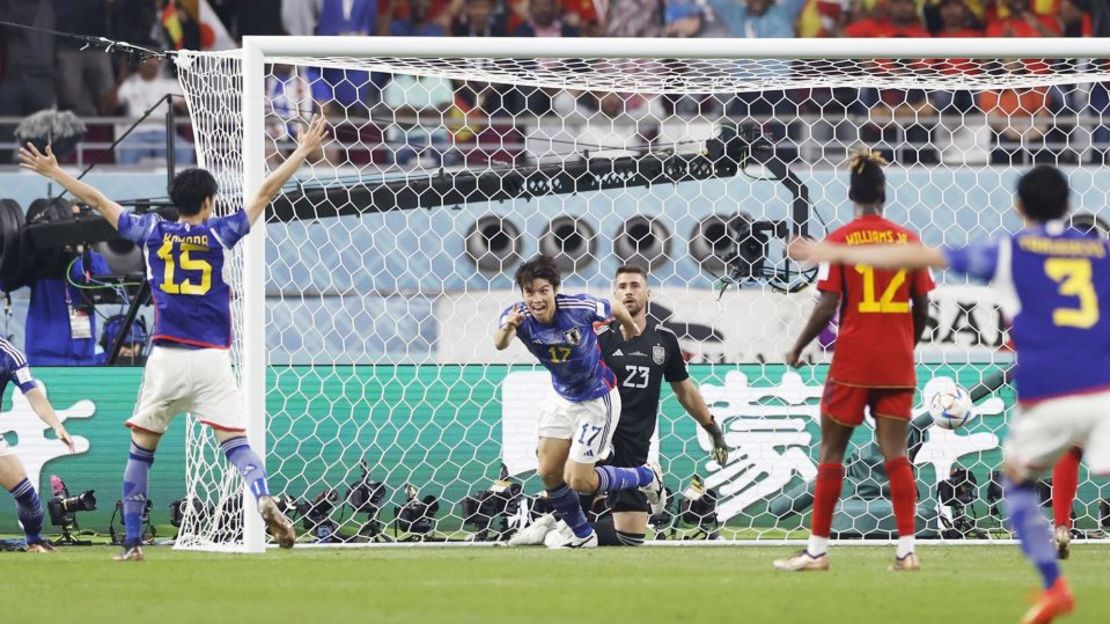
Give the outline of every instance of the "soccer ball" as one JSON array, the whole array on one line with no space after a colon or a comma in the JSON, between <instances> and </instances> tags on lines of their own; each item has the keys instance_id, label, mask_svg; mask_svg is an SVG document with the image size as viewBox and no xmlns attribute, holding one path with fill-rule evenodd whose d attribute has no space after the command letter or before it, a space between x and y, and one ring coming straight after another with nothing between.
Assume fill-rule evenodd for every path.
<instances>
[{"instance_id":1,"label":"soccer ball","mask_svg":"<svg viewBox=\"0 0 1110 624\"><path fill-rule=\"evenodd\" d=\"M954 385L939 390L932 395L928 403L928 408L935 425L941 428L951 430L958 429L973 417L973 407L969 393L963 388Z\"/></svg>"}]
</instances>

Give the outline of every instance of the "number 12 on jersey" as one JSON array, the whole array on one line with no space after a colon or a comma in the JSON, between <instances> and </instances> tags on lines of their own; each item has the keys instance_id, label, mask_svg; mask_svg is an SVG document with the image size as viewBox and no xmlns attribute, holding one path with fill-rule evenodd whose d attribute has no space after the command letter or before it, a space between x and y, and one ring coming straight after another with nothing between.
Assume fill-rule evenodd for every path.
<instances>
[{"instance_id":1,"label":"number 12 on jersey","mask_svg":"<svg viewBox=\"0 0 1110 624\"><path fill-rule=\"evenodd\" d=\"M907 271L903 269L896 272L882 293L881 297L876 300L876 279L874 267L867 265L855 265L855 270L862 275L863 283L863 297L858 306L858 313L869 313L904 314L910 312L910 305L908 301L894 301L899 289L906 281Z\"/></svg>"}]
</instances>

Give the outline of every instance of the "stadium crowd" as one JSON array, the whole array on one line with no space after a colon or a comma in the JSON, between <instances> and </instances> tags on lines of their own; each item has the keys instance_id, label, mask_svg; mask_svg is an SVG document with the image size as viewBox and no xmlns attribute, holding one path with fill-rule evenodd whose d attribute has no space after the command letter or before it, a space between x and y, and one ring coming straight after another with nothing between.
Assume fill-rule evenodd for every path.
<instances>
[{"instance_id":1,"label":"stadium crowd","mask_svg":"<svg viewBox=\"0 0 1110 624\"><path fill-rule=\"evenodd\" d=\"M245 35L453 36L583 37L594 36L655 37L1087 37L1110 29L1108 0L0 0L0 13L11 22L86 36L100 36L163 49L229 49ZM628 121L629 136L607 138L625 148L644 140L643 118L722 111L734 117L779 118L841 113L861 118L860 140L908 144L912 148L891 156L903 161L936 162L946 141L956 140L943 132L945 115L980 115L991 135L991 162L1003 162L1047 149L1054 159L1087 157L1045 147L1075 144L1074 131L1083 131L1086 146L1110 144L1110 133L1101 120L1110 110L1110 92L1102 85L1071 91L1047 88L982 92L932 93L886 89L820 94L811 90L738 94L732 99L678 97L655 100L587 94L558 98L546 93L408 76L390 77L340 70L301 73L277 67L268 86L275 110L299 117L308 109L322 108L332 117L373 117L376 106L407 113L416 121L367 130L340 130L327 156L351 161L438 164L467 160L474 151L449 148L471 140L479 144L492 127L475 131L466 120L496 111L503 115L579 114ZM0 144L12 142L13 120L52 106L71 111L91 122L86 140L109 144L124 133L126 125L95 123L97 116L136 119L168 93L180 94L170 63L138 64L133 56L84 50L81 41L29 30L3 26L3 60L0 78L0 121ZM133 129L114 151L85 151L82 160L126 165L164 157L167 149L160 117ZM191 132L183 115L175 156L179 164L192 161ZM458 118L459 132L422 127L418 120L428 117ZM278 120L270 126L275 140L287 139L296 129ZM387 149L338 153L341 145L376 143ZM521 134L510 126L492 132L500 145ZM983 71L978 66L950 64L943 70L950 73ZM793 134L784 121L768 131L787 138ZM479 158L506 158L505 154L478 153ZM1024 71L1053 71L1044 64ZM174 105L184 113L184 101L177 99Z\"/></svg>"}]
</instances>

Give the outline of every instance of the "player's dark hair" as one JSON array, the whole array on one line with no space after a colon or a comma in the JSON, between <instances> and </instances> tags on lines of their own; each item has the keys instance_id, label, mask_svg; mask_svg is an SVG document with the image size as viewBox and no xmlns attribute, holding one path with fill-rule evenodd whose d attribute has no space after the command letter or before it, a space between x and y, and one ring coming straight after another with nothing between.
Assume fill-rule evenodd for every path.
<instances>
[{"instance_id":1,"label":"player's dark hair","mask_svg":"<svg viewBox=\"0 0 1110 624\"><path fill-rule=\"evenodd\" d=\"M1038 165L1021 176L1017 184L1017 193L1022 205L1023 212L1031 220L1042 223L1063 218L1068 211L1069 187L1066 177L1058 168L1050 165Z\"/></svg>"},{"instance_id":2,"label":"player's dark hair","mask_svg":"<svg viewBox=\"0 0 1110 624\"><path fill-rule=\"evenodd\" d=\"M641 275L646 283L648 277L647 270L641 266L629 264L625 264L618 267L615 273L615 277L619 277L619 275L633 273Z\"/></svg>"},{"instance_id":3,"label":"player's dark hair","mask_svg":"<svg viewBox=\"0 0 1110 624\"><path fill-rule=\"evenodd\" d=\"M541 254L521 265L516 272L514 278L517 285L522 289L537 279L545 279L556 289L560 287L561 277L558 265L553 257Z\"/></svg>"},{"instance_id":4,"label":"player's dark hair","mask_svg":"<svg viewBox=\"0 0 1110 624\"><path fill-rule=\"evenodd\" d=\"M169 196L182 216L192 216L200 213L203 201L218 194L218 184L213 175L205 169L197 168L191 168L182 171L175 175L169 189Z\"/></svg>"},{"instance_id":5,"label":"player's dark hair","mask_svg":"<svg viewBox=\"0 0 1110 624\"><path fill-rule=\"evenodd\" d=\"M854 203L868 205L885 203L886 198L885 189L885 175L882 168L888 163L880 154L868 149L861 149L853 152L849 158L850 179L849 190L849 197Z\"/></svg>"}]
</instances>

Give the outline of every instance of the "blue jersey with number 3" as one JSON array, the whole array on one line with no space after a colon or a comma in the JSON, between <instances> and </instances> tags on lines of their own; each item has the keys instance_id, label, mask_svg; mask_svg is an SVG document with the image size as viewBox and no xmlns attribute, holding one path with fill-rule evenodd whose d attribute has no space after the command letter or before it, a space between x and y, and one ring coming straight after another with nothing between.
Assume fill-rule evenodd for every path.
<instances>
[{"instance_id":1,"label":"blue jersey with number 3","mask_svg":"<svg viewBox=\"0 0 1110 624\"><path fill-rule=\"evenodd\" d=\"M522 310L526 316L515 333L528 349L551 373L553 387L560 396L573 402L596 399L606 395L616 384L616 377L604 362L593 324L607 320L611 313L609 302L583 294L571 296L559 294L555 296L556 310L552 324L545 325L535 319L524 303L515 304L502 313L500 324L503 328L509 312L515 308Z\"/></svg>"},{"instance_id":2,"label":"blue jersey with number 3","mask_svg":"<svg viewBox=\"0 0 1110 624\"><path fill-rule=\"evenodd\" d=\"M210 219L199 225L168 221L153 213L137 216L125 212L119 219L119 234L142 248L146 261L150 284L155 306L155 325L152 339L157 343L170 343L199 348L229 348L231 340L230 290L223 278L225 255L251 228L246 212L241 210L230 216Z\"/></svg>"},{"instance_id":3,"label":"blue jersey with number 3","mask_svg":"<svg viewBox=\"0 0 1110 624\"><path fill-rule=\"evenodd\" d=\"M1110 249L1106 241L1065 227L1061 222L1051 222L996 241L981 241L964 248L945 250L951 269L991 283L1002 297L1003 312L1012 320L1011 332L1017 351L1015 384L1019 400L1026 402L1066 395L1110 389Z\"/></svg>"}]
</instances>

